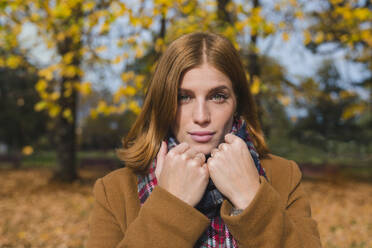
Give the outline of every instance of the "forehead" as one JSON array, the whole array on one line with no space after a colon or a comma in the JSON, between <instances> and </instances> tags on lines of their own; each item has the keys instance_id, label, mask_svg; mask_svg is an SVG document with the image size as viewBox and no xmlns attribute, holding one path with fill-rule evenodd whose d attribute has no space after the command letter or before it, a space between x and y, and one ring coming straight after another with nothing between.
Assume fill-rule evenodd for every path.
<instances>
[{"instance_id":1,"label":"forehead","mask_svg":"<svg viewBox=\"0 0 372 248\"><path fill-rule=\"evenodd\" d=\"M196 90L200 89L200 90L204 89L206 90L221 86L225 86L229 89L232 89L232 83L228 76L208 64L204 63L203 65L189 70L185 73L182 80L180 84L180 88L183 89Z\"/></svg>"}]
</instances>

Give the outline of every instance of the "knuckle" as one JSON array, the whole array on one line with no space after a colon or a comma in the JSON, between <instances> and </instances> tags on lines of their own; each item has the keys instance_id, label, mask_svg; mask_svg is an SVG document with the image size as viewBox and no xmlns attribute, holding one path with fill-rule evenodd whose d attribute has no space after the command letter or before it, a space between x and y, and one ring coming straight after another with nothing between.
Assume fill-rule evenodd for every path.
<instances>
[{"instance_id":1,"label":"knuckle","mask_svg":"<svg viewBox=\"0 0 372 248\"><path fill-rule=\"evenodd\" d=\"M196 167L200 165L200 162L197 160L193 159L188 161L188 165L191 166Z\"/></svg>"},{"instance_id":2,"label":"knuckle","mask_svg":"<svg viewBox=\"0 0 372 248\"><path fill-rule=\"evenodd\" d=\"M172 157L174 157L176 154L174 150L173 149L169 151L167 155L167 156Z\"/></svg>"},{"instance_id":3,"label":"knuckle","mask_svg":"<svg viewBox=\"0 0 372 248\"><path fill-rule=\"evenodd\" d=\"M184 153L180 155L180 158L184 161L186 161L188 158L187 154Z\"/></svg>"}]
</instances>

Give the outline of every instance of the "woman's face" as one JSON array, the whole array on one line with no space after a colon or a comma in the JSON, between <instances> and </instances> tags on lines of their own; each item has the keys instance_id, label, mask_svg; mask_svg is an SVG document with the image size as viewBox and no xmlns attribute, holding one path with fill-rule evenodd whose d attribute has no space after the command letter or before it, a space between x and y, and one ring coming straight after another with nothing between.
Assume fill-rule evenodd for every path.
<instances>
[{"instance_id":1,"label":"woman's face","mask_svg":"<svg viewBox=\"0 0 372 248\"><path fill-rule=\"evenodd\" d=\"M185 142L189 144L194 149L205 154L209 154L213 148L217 147L220 143L224 141L224 137L231 129L233 121L233 115L236 109L236 97L233 91L232 83L226 75L208 64L205 63L201 66L190 70L185 73L179 87L178 106L176 120L172 127L172 131L180 143Z\"/></svg>"}]
</instances>

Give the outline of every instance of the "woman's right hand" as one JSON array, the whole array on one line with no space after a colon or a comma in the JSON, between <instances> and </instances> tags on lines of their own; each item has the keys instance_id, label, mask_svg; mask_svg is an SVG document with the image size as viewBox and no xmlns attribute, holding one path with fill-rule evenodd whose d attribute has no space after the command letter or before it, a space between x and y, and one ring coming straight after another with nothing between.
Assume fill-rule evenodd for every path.
<instances>
[{"instance_id":1,"label":"woman's right hand","mask_svg":"<svg viewBox=\"0 0 372 248\"><path fill-rule=\"evenodd\" d=\"M205 162L205 156L203 153L199 153L192 148L186 143L179 144L168 152L166 143L163 140L157 156L157 162L155 172L158 183L158 185L165 189L172 194L193 207L201 200L207 186L209 179L209 172Z\"/></svg>"}]
</instances>

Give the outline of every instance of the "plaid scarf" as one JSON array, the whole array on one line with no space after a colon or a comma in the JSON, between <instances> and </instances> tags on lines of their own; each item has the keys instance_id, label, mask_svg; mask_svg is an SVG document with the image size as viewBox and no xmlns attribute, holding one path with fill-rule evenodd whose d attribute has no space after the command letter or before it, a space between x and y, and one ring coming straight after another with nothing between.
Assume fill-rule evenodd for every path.
<instances>
[{"instance_id":1,"label":"plaid scarf","mask_svg":"<svg viewBox=\"0 0 372 248\"><path fill-rule=\"evenodd\" d=\"M211 221L208 227L197 241L194 247L197 248L204 248L225 247L223 248L238 247L237 243L229 231L226 225L220 215L220 210L223 200L227 198L218 191L211 179L210 178L205 192L202 198L195 208L207 216ZM231 132L245 141L253 159L256 167L260 175L264 176L267 180L264 168L260 166L259 155L254 147L253 143L246 128L246 124L243 118L234 118L234 120ZM138 174L138 192L141 205L142 206L157 184L157 180L155 175L156 161L156 157L152 163L151 163L148 174L144 176ZM171 135L166 139L168 151L177 145L178 145L178 141ZM205 157L208 158L210 154Z\"/></svg>"}]
</instances>

